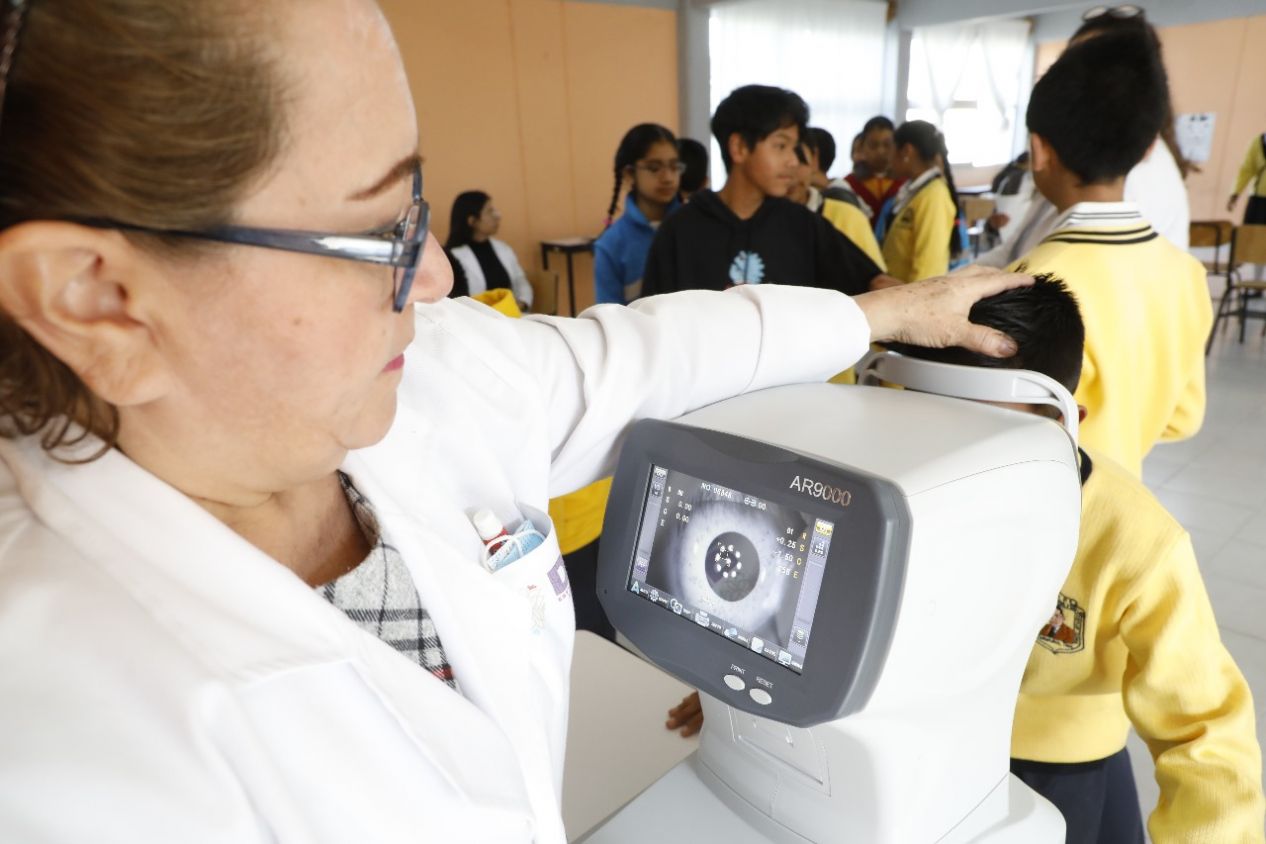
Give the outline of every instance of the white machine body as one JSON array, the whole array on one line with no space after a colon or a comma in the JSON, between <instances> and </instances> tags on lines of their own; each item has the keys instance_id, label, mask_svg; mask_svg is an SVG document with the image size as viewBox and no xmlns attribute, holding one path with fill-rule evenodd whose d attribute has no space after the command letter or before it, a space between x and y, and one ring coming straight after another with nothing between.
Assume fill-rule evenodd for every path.
<instances>
[{"instance_id":1,"label":"white machine body","mask_svg":"<svg viewBox=\"0 0 1266 844\"><path fill-rule=\"evenodd\" d=\"M742 437L887 479L903 493L912 526L896 621L878 680L861 708L831 722L801 728L751 714L713 695L702 696L706 719L698 751L586 839L593 842L648 840L677 841L901 842L1063 841L1063 823L1056 810L1009 774L1010 739L1016 697L1027 660L1073 559L1080 520L1080 481L1074 434L1041 416L941 396L875 387L802 385L767 390L719 403L677 420L678 425Z\"/></svg>"}]
</instances>

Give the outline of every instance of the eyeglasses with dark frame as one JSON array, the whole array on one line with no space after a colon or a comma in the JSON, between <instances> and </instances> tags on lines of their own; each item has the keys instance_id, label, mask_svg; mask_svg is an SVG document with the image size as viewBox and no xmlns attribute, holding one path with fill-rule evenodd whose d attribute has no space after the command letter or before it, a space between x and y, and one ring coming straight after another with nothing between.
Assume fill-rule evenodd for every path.
<instances>
[{"instance_id":1,"label":"eyeglasses with dark frame","mask_svg":"<svg viewBox=\"0 0 1266 844\"><path fill-rule=\"evenodd\" d=\"M72 219L68 221L92 227L132 231L159 236L185 238L266 248L394 267L393 311L399 313L404 310L423 251L429 229L430 207L422 198L422 177L420 160L415 165L411 206L390 232L379 235L355 235L299 230L234 226L229 225L196 231L156 228L97 218Z\"/></svg>"}]
</instances>

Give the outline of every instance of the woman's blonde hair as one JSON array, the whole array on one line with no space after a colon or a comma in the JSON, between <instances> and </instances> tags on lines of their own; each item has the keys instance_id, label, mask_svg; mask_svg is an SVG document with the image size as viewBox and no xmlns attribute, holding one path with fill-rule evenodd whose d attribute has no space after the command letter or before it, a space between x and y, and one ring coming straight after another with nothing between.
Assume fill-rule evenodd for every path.
<instances>
[{"instance_id":1,"label":"woman's blonde hair","mask_svg":"<svg viewBox=\"0 0 1266 844\"><path fill-rule=\"evenodd\" d=\"M0 122L0 231L27 221L97 219L163 229L197 230L231 222L235 206L276 158L282 133L280 81L265 48L247 32L261 14L255 5L231 0L30 0L13 55ZM118 438L118 411L93 394L73 372L0 311L0 437L38 435L48 451L96 435L110 448ZM179 239L128 234L146 247L176 255L207 247Z\"/></svg>"}]
</instances>

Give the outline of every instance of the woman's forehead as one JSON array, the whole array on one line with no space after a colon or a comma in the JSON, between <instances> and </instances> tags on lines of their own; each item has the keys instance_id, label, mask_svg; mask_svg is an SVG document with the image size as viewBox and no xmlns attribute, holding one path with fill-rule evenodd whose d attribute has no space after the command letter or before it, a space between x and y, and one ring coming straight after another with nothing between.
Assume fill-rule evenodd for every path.
<instances>
[{"instance_id":1,"label":"woman's forehead","mask_svg":"<svg viewBox=\"0 0 1266 844\"><path fill-rule=\"evenodd\" d=\"M392 166L417 148L417 120L401 58L388 24L376 5L368 0L306 0L301 4L292 4L278 22L277 61L283 80L285 119L285 141L270 184L262 192L299 204L340 202L378 181Z\"/></svg>"}]
</instances>

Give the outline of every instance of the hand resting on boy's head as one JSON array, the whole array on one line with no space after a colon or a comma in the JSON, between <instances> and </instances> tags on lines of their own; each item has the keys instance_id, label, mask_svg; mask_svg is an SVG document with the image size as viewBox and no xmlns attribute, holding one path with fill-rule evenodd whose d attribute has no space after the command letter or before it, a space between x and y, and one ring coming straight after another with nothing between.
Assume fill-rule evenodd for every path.
<instances>
[{"instance_id":1,"label":"hand resting on boy's head","mask_svg":"<svg viewBox=\"0 0 1266 844\"><path fill-rule=\"evenodd\" d=\"M1034 279L1026 274L1004 272L984 267L971 266L950 275L868 292L854 297L870 324L873 342L895 341L923 347L940 348L960 346L995 357L1009 357L1017 351L1014 341L1000 331L970 322L968 315L972 306L981 299L1013 288L1031 285Z\"/></svg>"}]
</instances>

